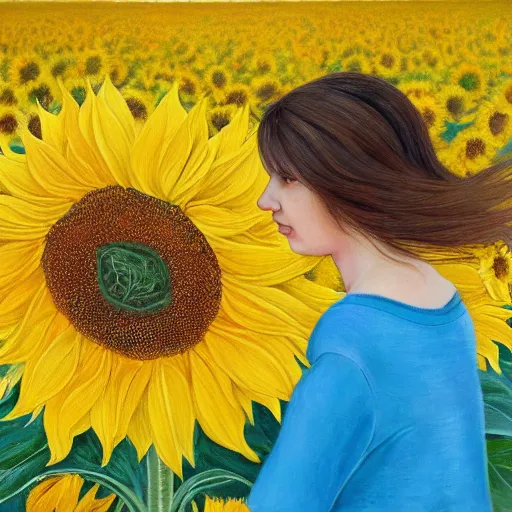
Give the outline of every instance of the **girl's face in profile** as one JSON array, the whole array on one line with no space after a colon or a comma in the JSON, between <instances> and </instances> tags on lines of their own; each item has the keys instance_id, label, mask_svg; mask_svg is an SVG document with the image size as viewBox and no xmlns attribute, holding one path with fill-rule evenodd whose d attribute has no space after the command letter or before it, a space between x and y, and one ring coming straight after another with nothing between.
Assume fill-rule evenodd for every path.
<instances>
[{"instance_id":1,"label":"girl's face in profile","mask_svg":"<svg viewBox=\"0 0 512 512\"><path fill-rule=\"evenodd\" d=\"M288 229L284 228L282 236L287 238L291 249L298 254L316 256L331 255L334 251L335 243L340 234L340 230L317 195L299 181L291 178L285 178L272 171L269 173L270 181L257 202L258 207L263 210L274 210L273 217L275 222L291 228L291 234Z\"/></svg>"}]
</instances>

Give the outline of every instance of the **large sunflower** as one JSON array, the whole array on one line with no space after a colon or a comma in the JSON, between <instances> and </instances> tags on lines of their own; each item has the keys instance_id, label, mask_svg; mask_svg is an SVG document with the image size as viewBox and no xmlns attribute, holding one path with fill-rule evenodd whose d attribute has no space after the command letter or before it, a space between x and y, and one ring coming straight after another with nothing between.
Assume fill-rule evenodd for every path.
<instances>
[{"instance_id":1,"label":"large sunflower","mask_svg":"<svg viewBox=\"0 0 512 512\"><path fill-rule=\"evenodd\" d=\"M96 97L87 79L87 97L80 108L58 79L63 97L61 111L56 117L40 108L42 141L26 130L20 133L27 155L0 156L0 276L0 364L25 363L18 402L5 420L42 412L51 453L50 466L68 455L75 436L93 427L103 446L102 466L107 464L116 445L127 436L134 442L140 461L152 443L161 459L182 478L182 455L194 466L193 433L196 418L210 439L259 463L259 458L244 439L245 412L253 423L251 399L267 406L280 421L279 399L288 400L302 372L294 356L309 366L305 354L309 335L320 315L343 294L304 278L322 259L295 255L273 224L270 212L260 212L255 203L269 180L258 157L256 130L247 135L249 105L238 110L230 124L208 139L205 97L187 113L179 102L177 82L165 96L145 124L136 124L126 102L107 76Z\"/></svg>"}]
</instances>

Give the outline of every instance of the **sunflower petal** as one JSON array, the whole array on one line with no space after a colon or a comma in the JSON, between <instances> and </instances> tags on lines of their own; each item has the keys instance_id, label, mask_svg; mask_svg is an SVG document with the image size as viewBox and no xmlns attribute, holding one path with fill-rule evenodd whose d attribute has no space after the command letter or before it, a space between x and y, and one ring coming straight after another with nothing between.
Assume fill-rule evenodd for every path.
<instances>
[{"instance_id":1,"label":"sunflower petal","mask_svg":"<svg viewBox=\"0 0 512 512\"><path fill-rule=\"evenodd\" d=\"M134 143L131 158L131 173L130 180L138 189L161 199L165 199L162 184L162 178L159 165L168 142L172 140L179 128L187 117L187 113L179 101L178 88L179 82L175 82L170 91L167 92L140 131Z\"/></svg>"},{"instance_id":2,"label":"sunflower petal","mask_svg":"<svg viewBox=\"0 0 512 512\"><path fill-rule=\"evenodd\" d=\"M27 360L21 384L20 395L14 409L7 415L11 419L31 412L38 406L45 403L52 397L58 394L70 380L74 374L78 365L81 341L74 327L71 324L50 341L48 345L37 358Z\"/></svg>"},{"instance_id":3,"label":"sunflower petal","mask_svg":"<svg viewBox=\"0 0 512 512\"><path fill-rule=\"evenodd\" d=\"M209 234L213 234L218 237L223 237L227 238L245 231L262 220L261 212L256 209L245 215L238 214L231 210L224 208L207 205L197 205L185 210L188 217L207 238Z\"/></svg>"},{"instance_id":4,"label":"sunflower petal","mask_svg":"<svg viewBox=\"0 0 512 512\"><path fill-rule=\"evenodd\" d=\"M37 98L36 99L37 108L41 126L42 139L62 155L64 155L64 152L66 143L65 126L60 117L49 112L42 107Z\"/></svg>"},{"instance_id":5,"label":"sunflower petal","mask_svg":"<svg viewBox=\"0 0 512 512\"><path fill-rule=\"evenodd\" d=\"M268 183L268 177L261 164L257 147L257 140L255 136L251 136L246 140L237 153L233 153L213 163L209 171L205 176L195 196L188 202L187 207L204 204L236 210L240 209L247 210L256 208L257 201Z\"/></svg>"},{"instance_id":6,"label":"sunflower petal","mask_svg":"<svg viewBox=\"0 0 512 512\"><path fill-rule=\"evenodd\" d=\"M147 452L152 442L152 435L150 426L148 402L148 393L146 389L131 419L127 432L128 436L135 446L137 452L138 462L140 462Z\"/></svg>"},{"instance_id":7,"label":"sunflower petal","mask_svg":"<svg viewBox=\"0 0 512 512\"><path fill-rule=\"evenodd\" d=\"M33 512L50 511L67 512L74 511L77 505L80 491L83 484L83 480L81 476L77 474L70 474L63 476L59 476L46 479L31 490L26 502L26 512Z\"/></svg>"},{"instance_id":8,"label":"sunflower petal","mask_svg":"<svg viewBox=\"0 0 512 512\"><path fill-rule=\"evenodd\" d=\"M110 168L98 145L96 130L94 120L98 106L97 105L97 98L88 79L87 78L86 83L87 90L86 97L79 110L78 115L78 125L83 139L85 139L88 151L80 151L79 147L74 147L75 153L80 154L82 160L90 165L98 174L106 186L110 184L119 184L117 178Z\"/></svg>"},{"instance_id":9,"label":"sunflower petal","mask_svg":"<svg viewBox=\"0 0 512 512\"><path fill-rule=\"evenodd\" d=\"M259 463L260 459L247 443L244 436L244 428L246 421L245 414L240 406L234 408L224 394L222 387L217 380L222 377L222 371L215 374L207 363L196 350L201 344L188 352L190 360L193 394L198 419L203 430L213 441L225 447L241 453L250 460Z\"/></svg>"},{"instance_id":10,"label":"sunflower petal","mask_svg":"<svg viewBox=\"0 0 512 512\"><path fill-rule=\"evenodd\" d=\"M95 403L91 410L91 418L92 426L99 438L103 448L103 453L102 466L106 465L110 459L112 452L116 444L122 439L116 439L122 409L128 399L127 397L135 374L146 365L141 361L130 360L120 355L116 355L112 360L110 367L106 370L109 377L102 395ZM143 379L142 386L138 387L135 392L140 396L144 390L147 380ZM149 377L146 370L141 375ZM128 404L131 411L133 408L133 403ZM137 395L133 397L137 400Z\"/></svg>"},{"instance_id":11,"label":"sunflower petal","mask_svg":"<svg viewBox=\"0 0 512 512\"><path fill-rule=\"evenodd\" d=\"M57 316L57 312L54 307L46 287L46 283L40 282L39 286L34 288L34 295L27 297L26 301L29 301L29 306L20 323L9 337L2 344L0 348L0 364L11 364L20 362L24 362L32 357L42 344L44 344L45 334L51 327Z\"/></svg>"},{"instance_id":12,"label":"sunflower petal","mask_svg":"<svg viewBox=\"0 0 512 512\"><path fill-rule=\"evenodd\" d=\"M117 392L118 398L117 409L115 423L117 425L116 434L114 440L114 445L116 445L126 437L129 423L149 383L152 371L152 364L149 362L142 363L138 361L134 361L124 357L118 356L120 360L119 368L118 385L118 389L112 391Z\"/></svg>"},{"instance_id":13,"label":"sunflower petal","mask_svg":"<svg viewBox=\"0 0 512 512\"><path fill-rule=\"evenodd\" d=\"M18 317L20 309L24 307L26 303L33 299L35 293L41 288L47 288L42 268L38 267L35 271L25 277L21 288L19 282L14 282L6 289L4 294L0 296L0 310L2 314L0 318L0 328L4 328L11 325L11 321L13 317ZM22 316L25 314L22 311Z\"/></svg>"},{"instance_id":14,"label":"sunflower petal","mask_svg":"<svg viewBox=\"0 0 512 512\"><path fill-rule=\"evenodd\" d=\"M208 153L208 127L205 114L207 106L207 98L203 98L192 108L172 139L168 142L162 152L158 166L161 172L161 180L164 197L174 203L174 199L182 192L183 188L191 186L200 179L201 175L197 173L197 169Z\"/></svg>"},{"instance_id":15,"label":"sunflower petal","mask_svg":"<svg viewBox=\"0 0 512 512\"><path fill-rule=\"evenodd\" d=\"M293 358L293 354L289 354L287 360L280 361L277 356L278 350L270 346L263 347L260 342L263 336L243 329L238 329L225 323L222 327L214 327L215 321L210 327L210 331L206 333L205 340L213 359L220 368L240 387L252 389L260 393L288 400L294 385L284 366L297 365Z\"/></svg>"},{"instance_id":16,"label":"sunflower petal","mask_svg":"<svg viewBox=\"0 0 512 512\"><path fill-rule=\"evenodd\" d=\"M82 499L78 505L72 512L107 512L113 502L116 498L116 494L111 494L103 498L99 499L95 499L96 494L99 488L99 484L96 483L86 494Z\"/></svg>"},{"instance_id":17,"label":"sunflower petal","mask_svg":"<svg viewBox=\"0 0 512 512\"><path fill-rule=\"evenodd\" d=\"M129 139L121 123L108 107L103 97L95 97L93 94L93 99L91 117L95 140L97 146L110 171L118 184L126 188L131 186L129 169L131 145L134 139Z\"/></svg>"},{"instance_id":18,"label":"sunflower petal","mask_svg":"<svg viewBox=\"0 0 512 512\"><path fill-rule=\"evenodd\" d=\"M176 428L176 419L173 415L176 409L172 407L170 402L176 399L173 389L169 387L166 377L170 372L165 372L161 360L156 360L153 367L153 373L148 390L148 407L149 417L154 445L159 456L168 467L183 480L182 461L182 451ZM179 370L176 364L176 371L180 371Z\"/></svg>"},{"instance_id":19,"label":"sunflower petal","mask_svg":"<svg viewBox=\"0 0 512 512\"><path fill-rule=\"evenodd\" d=\"M61 203L54 206L45 206L32 204L22 199L4 194L0 194L0 242L41 239L48 233L49 229L53 223L67 212L73 203Z\"/></svg>"},{"instance_id":20,"label":"sunflower petal","mask_svg":"<svg viewBox=\"0 0 512 512\"><path fill-rule=\"evenodd\" d=\"M186 378L190 371L187 369L188 361L180 355L176 355L171 358L162 359L162 369L164 374L164 378L169 391L169 406L172 412L173 424L182 452L191 465L195 466L193 442L195 419L189 380Z\"/></svg>"},{"instance_id":21,"label":"sunflower petal","mask_svg":"<svg viewBox=\"0 0 512 512\"><path fill-rule=\"evenodd\" d=\"M35 181L46 191L45 195L61 198L65 202L69 201L76 202L82 198L86 193L90 191L92 184L87 182L73 170L66 158L53 147L33 135L26 129L22 136L23 142L27 152L27 156L28 168Z\"/></svg>"},{"instance_id":22,"label":"sunflower petal","mask_svg":"<svg viewBox=\"0 0 512 512\"><path fill-rule=\"evenodd\" d=\"M223 274L222 278L223 286L223 292L221 300L221 308L233 321L255 332L275 335L290 336L299 336L306 340L309 336L319 316L312 313L311 309L293 297L275 288L250 285L242 282L236 283Z\"/></svg>"},{"instance_id":23,"label":"sunflower petal","mask_svg":"<svg viewBox=\"0 0 512 512\"><path fill-rule=\"evenodd\" d=\"M40 262L44 249L40 239L35 241L25 241L6 243L0 247L0 260L2 264L0 267L0 290L6 290L14 283L21 283L25 277L31 274L40 266Z\"/></svg>"},{"instance_id":24,"label":"sunflower petal","mask_svg":"<svg viewBox=\"0 0 512 512\"><path fill-rule=\"evenodd\" d=\"M112 362L112 352L86 339L82 339L82 351L80 355L80 365L71 379L63 389L46 403L44 418L44 425L47 436L52 457L49 464L53 464L65 458L71 449L74 436L79 435L80 425L80 418L90 411L94 404L103 394L106 385Z\"/></svg>"},{"instance_id":25,"label":"sunflower petal","mask_svg":"<svg viewBox=\"0 0 512 512\"><path fill-rule=\"evenodd\" d=\"M105 79L98 93L97 97L103 100L107 107L112 113L119 123L124 133L125 137L129 142L131 148L135 139L135 120L124 98L121 93L113 84L110 78L109 74L105 74Z\"/></svg>"},{"instance_id":26,"label":"sunflower petal","mask_svg":"<svg viewBox=\"0 0 512 512\"><path fill-rule=\"evenodd\" d=\"M205 233L209 243L215 252L220 265L224 272L229 274L240 281L257 283L261 286L271 286L289 280L305 273L317 266L320 259L316 256L305 256L294 253L288 249L278 250L274 248L238 242L224 238L219 237L212 233Z\"/></svg>"},{"instance_id":27,"label":"sunflower petal","mask_svg":"<svg viewBox=\"0 0 512 512\"><path fill-rule=\"evenodd\" d=\"M32 202L41 201L47 194L46 190L38 184L28 170L26 162L21 162L10 160L5 155L0 155L0 190L17 197L25 199ZM44 198L45 201L50 198Z\"/></svg>"},{"instance_id":28,"label":"sunflower petal","mask_svg":"<svg viewBox=\"0 0 512 512\"><path fill-rule=\"evenodd\" d=\"M84 177L88 183L94 184L94 188L100 188L104 186L116 184L103 159L90 146L79 127L79 116L80 108L59 77L57 80L62 94L62 108L59 114L63 119L67 136L65 153L70 166L74 169L77 174ZM87 100L87 97L84 103L86 109L90 108L92 99Z\"/></svg>"}]
</instances>

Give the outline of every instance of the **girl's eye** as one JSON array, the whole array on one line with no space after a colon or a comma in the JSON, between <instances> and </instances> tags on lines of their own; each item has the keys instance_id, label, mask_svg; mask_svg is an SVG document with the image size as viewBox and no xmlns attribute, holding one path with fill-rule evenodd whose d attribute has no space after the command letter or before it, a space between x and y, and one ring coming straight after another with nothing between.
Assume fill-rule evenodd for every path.
<instances>
[{"instance_id":1,"label":"girl's eye","mask_svg":"<svg viewBox=\"0 0 512 512\"><path fill-rule=\"evenodd\" d=\"M292 183L292 182L296 181L295 179L286 177L281 178L288 184Z\"/></svg>"}]
</instances>

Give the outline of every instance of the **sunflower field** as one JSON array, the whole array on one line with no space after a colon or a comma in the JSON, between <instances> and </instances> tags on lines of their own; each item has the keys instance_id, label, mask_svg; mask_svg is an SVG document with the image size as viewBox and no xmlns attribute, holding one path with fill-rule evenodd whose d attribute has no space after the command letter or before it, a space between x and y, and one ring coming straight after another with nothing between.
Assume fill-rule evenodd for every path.
<instances>
[{"instance_id":1,"label":"sunflower field","mask_svg":"<svg viewBox=\"0 0 512 512\"><path fill-rule=\"evenodd\" d=\"M261 115L269 104L298 85L328 73L349 70L381 76L405 93L421 112L441 162L456 175L469 176L512 152L512 2L363 2L171 4L0 3L0 512L100 511L161 512L248 512L245 502L262 462L272 449L292 390L309 364L305 354L310 333L323 312L346 294L343 282L331 258L294 254L268 213L255 205L269 179L257 155L256 132ZM440 273L456 285L475 323L478 368L485 404L489 480L495 512L512 512L512 251L502 239L495 244L428 258Z\"/></svg>"}]
</instances>

